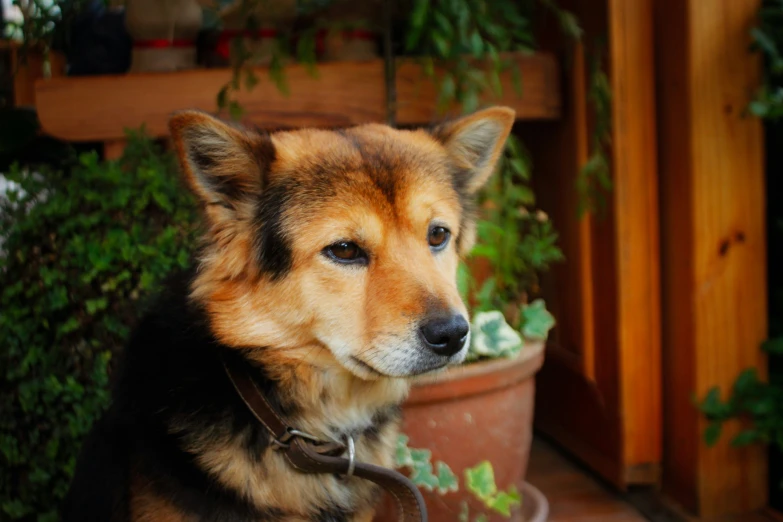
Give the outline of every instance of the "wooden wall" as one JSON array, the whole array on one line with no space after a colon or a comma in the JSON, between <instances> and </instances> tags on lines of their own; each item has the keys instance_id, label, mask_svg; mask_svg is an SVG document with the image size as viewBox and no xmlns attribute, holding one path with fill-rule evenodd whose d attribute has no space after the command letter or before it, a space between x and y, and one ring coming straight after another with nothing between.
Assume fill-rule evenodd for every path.
<instances>
[{"instance_id":1,"label":"wooden wall","mask_svg":"<svg viewBox=\"0 0 783 522\"><path fill-rule=\"evenodd\" d=\"M736 376L748 366L764 371L765 365L759 346L767 334L767 322L763 142L761 122L743 113L760 82L760 60L749 49L749 35L760 0L658 0L655 4L661 217L663 297L664 492L706 520L731 513L746 513L766 503L766 460L761 448L736 449L728 443L740 426L732 423L716 448L707 448L702 437L705 422L692 403L692 396L703 397L709 388L718 385L727 393Z\"/></svg>"}]
</instances>

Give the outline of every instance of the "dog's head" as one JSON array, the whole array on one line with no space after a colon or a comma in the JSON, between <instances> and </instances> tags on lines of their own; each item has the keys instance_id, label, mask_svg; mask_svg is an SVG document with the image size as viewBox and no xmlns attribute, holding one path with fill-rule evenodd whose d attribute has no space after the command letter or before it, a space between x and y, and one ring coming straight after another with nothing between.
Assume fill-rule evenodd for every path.
<instances>
[{"instance_id":1,"label":"dog's head","mask_svg":"<svg viewBox=\"0 0 783 522\"><path fill-rule=\"evenodd\" d=\"M411 376L463 361L469 342L468 312L456 289L458 257L470 251L475 237L473 209L475 195L490 176L513 124L514 112L507 108L491 108L427 131L398 130L375 124L334 131L309 129L265 135L235 128L199 112L181 112L171 119L171 132L187 183L204 205L208 225L207 244L191 295L208 309L212 330L223 343L239 347L263 347L266 355L343 368L364 379Z\"/></svg>"}]
</instances>

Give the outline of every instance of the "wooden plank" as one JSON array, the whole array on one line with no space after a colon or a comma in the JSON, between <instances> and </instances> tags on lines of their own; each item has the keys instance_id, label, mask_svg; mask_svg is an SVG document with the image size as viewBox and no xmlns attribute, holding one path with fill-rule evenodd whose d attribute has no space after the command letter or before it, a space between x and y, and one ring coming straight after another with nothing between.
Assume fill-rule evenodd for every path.
<instances>
[{"instance_id":1,"label":"wooden plank","mask_svg":"<svg viewBox=\"0 0 783 522\"><path fill-rule=\"evenodd\" d=\"M159 137L166 136L168 119L175 110L190 108L212 111L216 110L216 95L231 76L227 69L207 69L168 73L153 73L56 79L36 82L36 104L43 129L52 136L71 141L103 141L123 138L125 128L136 129L144 123L149 133ZM340 62L319 64L317 78L310 75L304 66L293 65L285 69L291 95L285 97L267 77L267 70L259 69L256 74L263 80L251 91L238 94L248 122L263 128L314 126L331 127L385 121L385 97L382 60L363 62ZM485 103L502 103L515 108L519 119L554 119L560 115L560 97L557 65L552 55L516 56L523 76L523 93L519 97L511 86L511 74L506 72L502 77L503 95L498 98L486 98ZM428 123L436 114L434 89L417 64L400 62L398 78L398 122L403 125Z\"/></svg>"},{"instance_id":2,"label":"wooden plank","mask_svg":"<svg viewBox=\"0 0 783 522\"><path fill-rule=\"evenodd\" d=\"M10 40L0 40L0 52L10 54L10 66L13 77L13 95L12 104L16 107L31 107L35 105L35 82L43 77L43 55L40 48L34 46L24 51L20 43ZM67 63L65 55L56 51L50 51L50 71L53 78L65 76Z\"/></svg>"},{"instance_id":3,"label":"wooden plank","mask_svg":"<svg viewBox=\"0 0 783 522\"><path fill-rule=\"evenodd\" d=\"M730 424L717 448L707 448L701 440L705 421L691 403L692 394L702 397L715 384L727 391L739 373L750 366L765 372L765 362L759 346L767 334L764 197L763 135L760 121L742 114L760 82L760 59L749 51L749 35L760 0L662 0L656 3L656 39L660 46L657 67L659 80L658 111L662 201L665 427L664 490L691 511L705 519L748 513L766 505L766 458L761 448L735 449L728 444L740 425Z\"/></svg>"},{"instance_id":4,"label":"wooden plank","mask_svg":"<svg viewBox=\"0 0 783 522\"><path fill-rule=\"evenodd\" d=\"M534 54L530 55L517 55L514 60L519 69L522 86L521 97L514 87L511 74L506 72L500 75L502 90L500 97L486 96L483 102L510 106L516 110L518 119L530 120L537 119L557 119L561 112L560 75L557 62L551 54ZM421 66L411 60L402 60L398 63L397 74L397 96L398 122L403 125L426 123L438 119L436 86L422 74Z\"/></svg>"},{"instance_id":5,"label":"wooden plank","mask_svg":"<svg viewBox=\"0 0 783 522\"><path fill-rule=\"evenodd\" d=\"M657 478L655 466L661 461L662 446L661 379L661 341L657 156L655 117L655 91L653 47L652 0L609 0L609 28L612 99L612 161L614 173L613 204L617 248L616 252L620 373L620 400L622 416L622 434L626 482L653 481Z\"/></svg>"}]
</instances>

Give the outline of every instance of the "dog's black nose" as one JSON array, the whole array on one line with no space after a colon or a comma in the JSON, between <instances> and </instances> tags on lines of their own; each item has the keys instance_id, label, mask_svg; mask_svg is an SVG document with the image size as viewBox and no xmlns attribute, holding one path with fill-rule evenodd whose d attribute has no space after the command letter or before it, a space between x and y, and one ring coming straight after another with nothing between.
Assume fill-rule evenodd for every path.
<instances>
[{"instance_id":1,"label":"dog's black nose","mask_svg":"<svg viewBox=\"0 0 783 522\"><path fill-rule=\"evenodd\" d=\"M450 356L460 351L463 347L469 332L469 325L466 319L462 315L458 315L442 316L430 319L420 327L420 333L425 345L438 355L445 356Z\"/></svg>"}]
</instances>

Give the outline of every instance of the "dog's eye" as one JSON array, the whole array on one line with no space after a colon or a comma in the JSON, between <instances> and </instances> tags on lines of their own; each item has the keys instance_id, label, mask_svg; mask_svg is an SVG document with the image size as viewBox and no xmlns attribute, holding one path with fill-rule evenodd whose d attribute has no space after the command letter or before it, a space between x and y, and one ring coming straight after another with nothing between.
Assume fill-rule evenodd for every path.
<instances>
[{"instance_id":1,"label":"dog's eye","mask_svg":"<svg viewBox=\"0 0 783 522\"><path fill-rule=\"evenodd\" d=\"M444 227L440 226L435 226L430 229L428 237L428 241L430 246L435 250L439 250L445 247L450 237L450 231Z\"/></svg>"},{"instance_id":2,"label":"dog's eye","mask_svg":"<svg viewBox=\"0 0 783 522\"><path fill-rule=\"evenodd\" d=\"M335 261L348 264L366 264L368 260L367 254L354 242L343 241L334 244L327 247L324 251L326 255Z\"/></svg>"}]
</instances>

